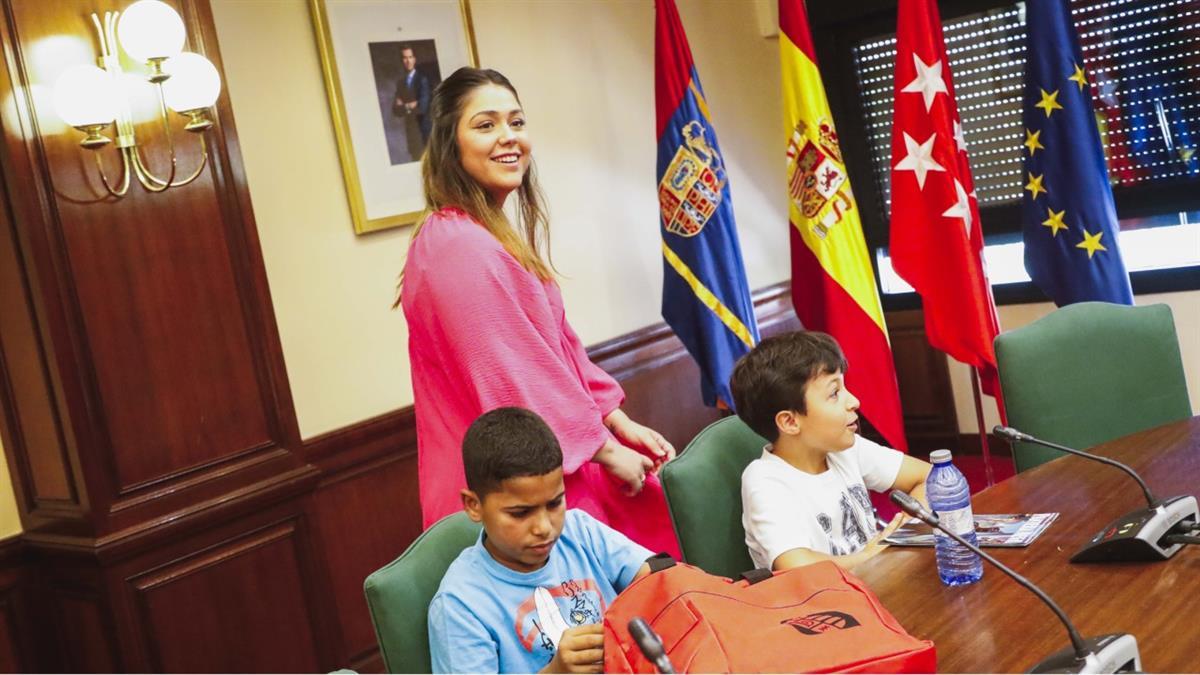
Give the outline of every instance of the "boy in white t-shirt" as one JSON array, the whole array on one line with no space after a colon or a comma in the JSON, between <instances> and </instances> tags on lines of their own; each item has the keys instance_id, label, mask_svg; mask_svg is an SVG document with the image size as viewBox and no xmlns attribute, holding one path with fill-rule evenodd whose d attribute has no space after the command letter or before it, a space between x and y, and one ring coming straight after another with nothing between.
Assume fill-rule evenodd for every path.
<instances>
[{"instance_id":1,"label":"boy in white t-shirt","mask_svg":"<svg viewBox=\"0 0 1200 675\"><path fill-rule=\"evenodd\" d=\"M757 567L781 570L830 559L843 568L850 568L882 550L881 539L903 520L899 515L886 530L878 532L867 488L881 492L899 488L924 502L924 482L931 464L857 436L859 400L846 389L844 379L847 363L838 343L830 336L821 332L801 331L765 339L737 363L730 381L738 416L758 434L770 440L761 457L750 464L742 475L743 524L750 555Z\"/></svg>"}]
</instances>

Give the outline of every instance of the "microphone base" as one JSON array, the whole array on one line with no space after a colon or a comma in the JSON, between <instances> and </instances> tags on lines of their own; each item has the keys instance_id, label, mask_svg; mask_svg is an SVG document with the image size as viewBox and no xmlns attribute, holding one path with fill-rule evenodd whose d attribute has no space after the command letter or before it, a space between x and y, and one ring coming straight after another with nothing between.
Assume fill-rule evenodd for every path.
<instances>
[{"instance_id":1,"label":"microphone base","mask_svg":"<svg viewBox=\"0 0 1200 675\"><path fill-rule=\"evenodd\" d=\"M1069 647L1053 654L1036 665L1027 672L1032 673L1126 673L1143 671L1135 637L1125 633L1114 633L1084 640L1084 644L1089 653L1085 659L1079 660L1073 647Z\"/></svg>"},{"instance_id":2,"label":"microphone base","mask_svg":"<svg viewBox=\"0 0 1200 675\"><path fill-rule=\"evenodd\" d=\"M1113 521L1091 539L1069 559L1071 563L1088 562L1158 561L1171 558L1184 544L1166 544L1161 541L1179 523L1187 521L1194 524L1200 521L1200 512L1195 496L1183 495L1160 500L1155 505L1126 514Z\"/></svg>"}]
</instances>

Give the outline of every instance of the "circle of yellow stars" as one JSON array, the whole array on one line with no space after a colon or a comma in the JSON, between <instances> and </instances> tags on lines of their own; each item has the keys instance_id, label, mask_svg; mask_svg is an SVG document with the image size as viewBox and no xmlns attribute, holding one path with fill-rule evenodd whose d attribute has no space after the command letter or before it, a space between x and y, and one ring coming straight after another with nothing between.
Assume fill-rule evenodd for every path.
<instances>
[{"instance_id":1,"label":"circle of yellow stars","mask_svg":"<svg viewBox=\"0 0 1200 675\"><path fill-rule=\"evenodd\" d=\"M1089 260L1099 251L1108 251L1101 241L1104 234L1102 230L1094 234L1088 232L1084 227L1083 232L1083 240L1074 246L1087 252ZM1063 105L1057 101L1060 89L1050 92L1040 88L1040 101L1033 106L1042 109L1048 119L1057 110L1063 110ZM1065 220L1066 210L1055 211L1047 206L1047 218L1040 223L1051 230L1051 237L1056 237L1060 230L1070 230ZM1036 203L1040 195L1049 196L1050 192L1044 184L1044 174L1036 175L1028 171L1028 180L1023 189L1031 193L1031 199ZM1038 150L1045 150L1040 140L1041 130L1031 130L1026 127L1024 145L1031 159ZM1066 79L1076 83L1081 92L1088 84L1086 74L1078 64L1073 63L1074 73Z\"/></svg>"}]
</instances>

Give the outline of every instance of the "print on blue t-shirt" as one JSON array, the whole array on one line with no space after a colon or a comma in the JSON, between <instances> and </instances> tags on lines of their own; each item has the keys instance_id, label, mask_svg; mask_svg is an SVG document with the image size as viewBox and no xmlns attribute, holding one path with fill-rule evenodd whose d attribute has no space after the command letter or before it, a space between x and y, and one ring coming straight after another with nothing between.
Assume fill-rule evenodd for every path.
<instances>
[{"instance_id":1,"label":"print on blue t-shirt","mask_svg":"<svg viewBox=\"0 0 1200 675\"><path fill-rule=\"evenodd\" d=\"M428 622L433 671L437 673L466 672L535 672L546 666L554 656L555 647L541 624L535 594L540 587L548 593L567 627L600 622L608 605L629 583L651 552L582 511L567 510L562 534L552 549L546 565L530 573L517 572L496 562L483 545L483 535L451 564L429 608Z\"/></svg>"}]
</instances>

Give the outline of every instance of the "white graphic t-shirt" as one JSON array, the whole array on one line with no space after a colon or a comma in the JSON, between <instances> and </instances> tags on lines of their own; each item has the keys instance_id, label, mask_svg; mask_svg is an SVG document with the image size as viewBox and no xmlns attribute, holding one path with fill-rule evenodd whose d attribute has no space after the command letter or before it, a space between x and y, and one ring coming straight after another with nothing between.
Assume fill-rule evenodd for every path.
<instances>
[{"instance_id":1,"label":"white graphic t-shirt","mask_svg":"<svg viewBox=\"0 0 1200 675\"><path fill-rule=\"evenodd\" d=\"M861 550L876 531L874 515L867 489L886 491L895 483L904 454L856 435L856 442L849 449L827 455L827 471L816 475L801 471L773 454L770 446L765 447L761 458L751 462L742 475L743 524L746 534L746 544L756 567L770 569L776 557L791 549L802 548L832 555L848 555Z\"/></svg>"}]
</instances>

